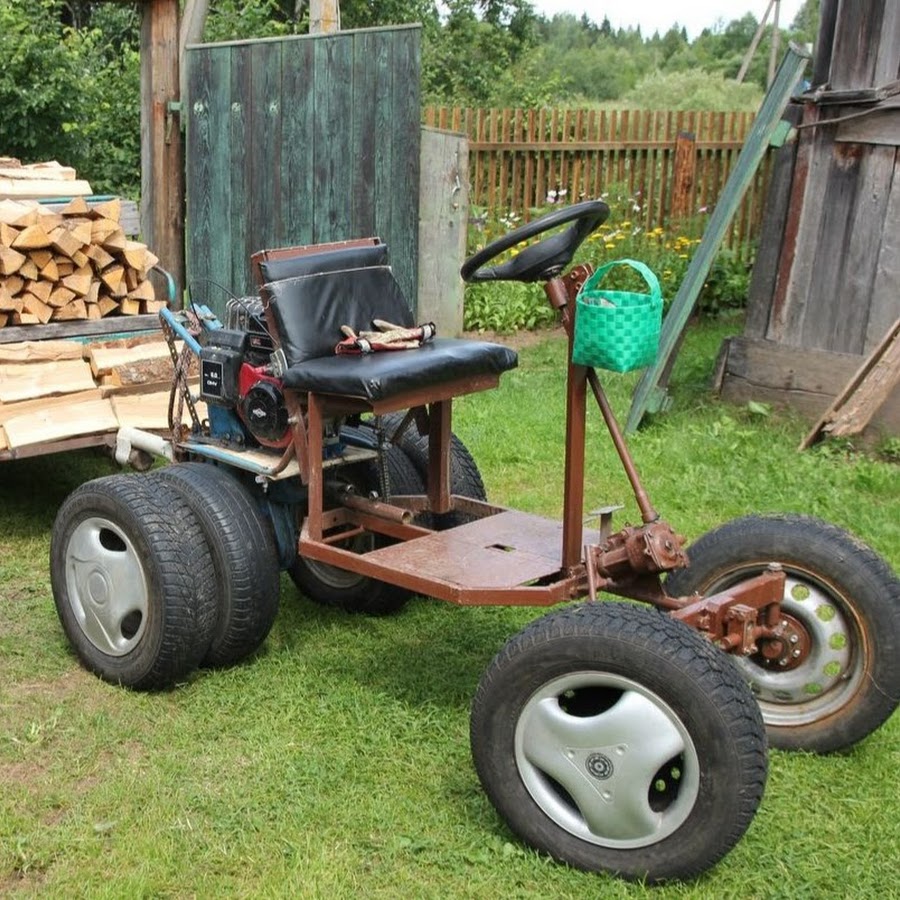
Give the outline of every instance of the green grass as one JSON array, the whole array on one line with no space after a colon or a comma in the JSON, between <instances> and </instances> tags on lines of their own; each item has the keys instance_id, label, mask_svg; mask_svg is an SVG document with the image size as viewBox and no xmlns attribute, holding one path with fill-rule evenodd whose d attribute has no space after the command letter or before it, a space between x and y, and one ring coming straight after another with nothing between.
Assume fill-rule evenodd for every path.
<instances>
[{"instance_id":1,"label":"green grass","mask_svg":"<svg viewBox=\"0 0 900 900\"><path fill-rule=\"evenodd\" d=\"M468 752L468 706L481 672L505 640L536 614L529 609L463 609L420 599L392 619L361 618L321 609L301 598L285 579L280 616L260 656L228 671L202 672L169 693L138 694L109 686L82 671L67 647L53 608L47 565L49 533L57 506L78 483L112 468L89 454L73 454L0 465L0 895L55 897L303 896L308 897L606 897L797 898L897 896L893 860L900 841L900 716L846 755L821 758L773 751L768 792L747 836L719 866L694 883L653 889L567 869L524 848L510 835L480 790ZM900 568L900 482L897 465L831 448L800 454L794 451L807 426L794 417L726 406L707 396L704 385L726 325L705 325L690 334L677 371L676 408L636 435L631 444L652 499L678 530L692 537L738 513L790 510L813 513L852 529ZM457 404L455 426L479 462L492 500L552 515L561 509L564 344L556 336L521 351L521 365L496 392L465 398ZM593 408L589 428L587 507L625 501L618 523L639 518ZM621 418L627 410L633 377L609 376L610 395Z\"/></svg>"}]
</instances>

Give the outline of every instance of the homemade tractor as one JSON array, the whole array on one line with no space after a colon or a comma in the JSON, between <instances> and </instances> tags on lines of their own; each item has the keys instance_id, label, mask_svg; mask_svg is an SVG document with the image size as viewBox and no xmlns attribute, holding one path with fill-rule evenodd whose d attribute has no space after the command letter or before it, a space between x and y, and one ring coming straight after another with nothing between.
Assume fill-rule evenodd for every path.
<instances>
[{"instance_id":1,"label":"homemade tractor","mask_svg":"<svg viewBox=\"0 0 900 900\"><path fill-rule=\"evenodd\" d=\"M502 648L483 676L472 706L471 739L475 766L485 790L510 827L528 843L573 866L652 881L691 877L715 863L744 834L763 795L767 744L825 752L846 748L875 730L895 710L900 690L900 584L886 563L851 535L805 516L745 517L716 528L690 547L657 513L644 490L594 369L568 363L564 511L561 522L489 504L476 464L452 431L452 398L494 387L517 362L515 352L496 344L436 337L417 329L377 238L255 254L261 297L229 301L224 325L205 307L161 315L177 369L171 402L172 443L155 445L176 462L145 475L115 475L82 485L62 505L52 534L51 581L62 624L84 665L109 681L143 689L170 686L195 667L235 663L261 646L277 612L281 569L313 600L355 611L387 614L416 593L460 604L568 605L534 622ZM572 338L576 295L593 269L569 266L580 243L609 215L605 203L590 200L552 213L511 232L465 262L465 280L541 282ZM636 498L642 523L613 530L611 507L597 511L599 529L585 528L583 501L587 394L595 397ZM506 250L552 230L507 260L489 267ZM643 602L597 602L600 592ZM414 349L392 350L397 340L413 341ZM199 374L199 395L187 386Z\"/></svg>"}]
</instances>

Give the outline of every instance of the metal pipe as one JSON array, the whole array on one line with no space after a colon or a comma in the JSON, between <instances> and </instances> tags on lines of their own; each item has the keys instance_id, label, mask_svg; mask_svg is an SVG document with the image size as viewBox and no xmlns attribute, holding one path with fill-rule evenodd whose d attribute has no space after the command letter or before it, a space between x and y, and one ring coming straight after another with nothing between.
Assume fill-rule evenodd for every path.
<instances>
[{"instance_id":1,"label":"metal pipe","mask_svg":"<svg viewBox=\"0 0 900 900\"><path fill-rule=\"evenodd\" d=\"M587 379L599 406L611 438L621 461L626 474L630 483L644 523L650 523L655 521L659 518L659 514L654 508L642 484L632 457L625 441L624 437L603 390L596 372L593 368L587 368Z\"/></svg>"},{"instance_id":2,"label":"metal pipe","mask_svg":"<svg viewBox=\"0 0 900 900\"><path fill-rule=\"evenodd\" d=\"M412 519L412 512L407 509L401 509L390 504L375 500L371 500L349 492L344 492L339 499L340 503L347 508L358 510L388 521L408 524Z\"/></svg>"},{"instance_id":3,"label":"metal pipe","mask_svg":"<svg viewBox=\"0 0 900 900\"><path fill-rule=\"evenodd\" d=\"M122 466L129 464L133 450L141 450L157 456L166 458L170 462L174 461L172 447L167 439L153 433L130 427L121 427L116 436L115 459Z\"/></svg>"}]
</instances>

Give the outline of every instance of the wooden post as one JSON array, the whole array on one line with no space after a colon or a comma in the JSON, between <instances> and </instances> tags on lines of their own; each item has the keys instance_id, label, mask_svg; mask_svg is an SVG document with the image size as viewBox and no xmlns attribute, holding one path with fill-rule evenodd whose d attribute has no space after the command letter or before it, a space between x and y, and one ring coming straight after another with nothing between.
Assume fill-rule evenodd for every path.
<instances>
[{"instance_id":1,"label":"wooden post","mask_svg":"<svg viewBox=\"0 0 900 900\"><path fill-rule=\"evenodd\" d=\"M672 218L676 220L688 217L692 213L696 164L696 143L694 134L682 132L677 135L674 165L674 175L672 199Z\"/></svg>"},{"instance_id":2,"label":"wooden post","mask_svg":"<svg viewBox=\"0 0 900 900\"><path fill-rule=\"evenodd\" d=\"M340 21L339 0L310 0L310 34L320 34L333 33L340 30Z\"/></svg>"},{"instance_id":3,"label":"wooden post","mask_svg":"<svg viewBox=\"0 0 900 900\"><path fill-rule=\"evenodd\" d=\"M161 266L171 272L177 287L176 305L180 307L184 282L184 167L182 139L178 109L169 104L176 104L179 96L179 0L147 0L142 9L141 54L141 195L141 232L143 240L159 258Z\"/></svg>"},{"instance_id":4,"label":"wooden post","mask_svg":"<svg viewBox=\"0 0 900 900\"><path fill-rule=\"evenodd\" d=\"M439 336L460 336L463 329L463 283L459 276L459 269L465 256L468 215L468 142L465 135L422 128L419 211L419 273L418 296L415 307L417 322L435 322Z\"/></svg>"},{"instance_id":5,"label":"wooden post","mask_svg":"<svg viewBox=\"0 0 900 900\"><path fill-rule=\"evenodd\" d=\"M186 0L183 11L179 32L179 62L180 84L179 96L182 103L188 102L186 53L186 46L202 42L203 33L209 6L209 0Z\"/></svg>"}]
</instances>

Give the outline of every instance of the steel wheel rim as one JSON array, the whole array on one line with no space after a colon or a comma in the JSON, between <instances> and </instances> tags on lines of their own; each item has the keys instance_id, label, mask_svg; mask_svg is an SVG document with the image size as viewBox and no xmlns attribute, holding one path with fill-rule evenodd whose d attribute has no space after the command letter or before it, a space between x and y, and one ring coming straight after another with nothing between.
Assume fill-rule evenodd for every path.
<instances>
[{"instance_id":1,"label":"steel wheel rim","mask_svg":"<svg viewBox=\"0 0 900 900\"><path fill-rule=\"evenodd\" d=\"M690 817L699 793L701 764L689 732L674 711L658 695L631 679L596 671L582 671L555 678L538 689L525 703L517 723L514 741L516 763L526 789L540 809L560 828L589 843L611 848L633 849L656 844L676 831Z\"/></svg>"},{"instance_id":2,"label":"steel wheel rim","mask_svg":"<svg viewBox=\"0 0 900 900\"><path fill-rule=\"evenodd\" d=\"M321 561L304 557L303 562L311 573L322 583L335 590L351 590L367 578L366 576L343 569ZM355 553L362 554L372 549L374 542L371 536L361 535L348 541L340 542L337 546Z\"/></svg>"},{"instance_id":3,"label":"steel wheel rim","mask_svg":"<svg viewBox=\"0 0 900 900\"><path fill-rule=\"evenodd\" d=\"M782 611L802 623L812 638L809 656L799 666L783 672L766 669L750 658L734 657L735 662L746 676L760 707L766 724L775 727L797 727L820 721L841 709L857 691L864 677L864 654L859 652L863 639L858 623L849 605L836 589L807 571L783 564L786 576ZM715 593L762 572L763 566L754 566L732 573L712 584L705 593Z\"/></svg>"},{"instance_id":4,"label":"steel wheel rim","mask_svg":"<svg viewBox=\"0 0 900 900\"><path fill-rule=\"evenodd\" d=\"M68 603L83 635L97 649L107 655L117 657L125 656L139 644L146 630L149 602L148 583L140 557L127 534L112 521L101 517L92 517L81 521L71 534L66 549L65 568Z\"/></svg>"}]
</instances>

